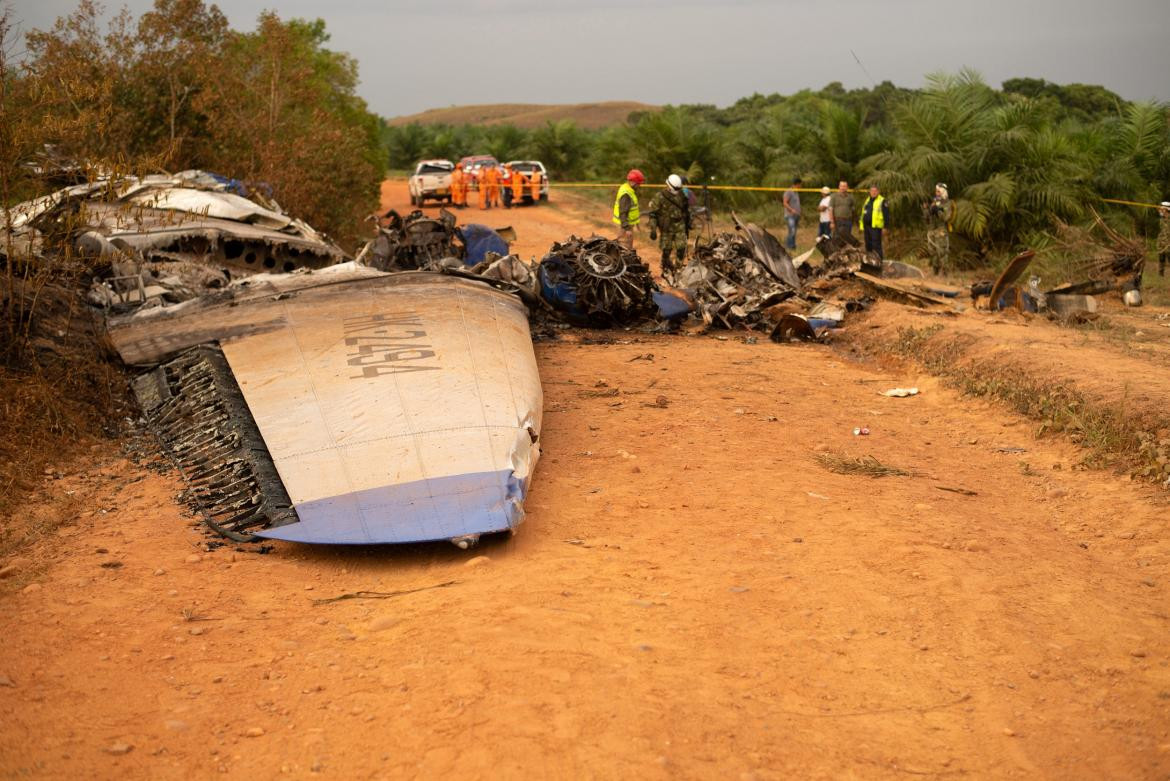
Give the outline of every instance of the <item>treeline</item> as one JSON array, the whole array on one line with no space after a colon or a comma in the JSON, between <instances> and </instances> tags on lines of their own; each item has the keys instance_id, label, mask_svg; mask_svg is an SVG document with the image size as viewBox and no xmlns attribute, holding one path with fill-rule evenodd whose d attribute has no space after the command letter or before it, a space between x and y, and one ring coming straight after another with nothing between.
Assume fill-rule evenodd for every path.
<instances>
[{"instance_id":1,"label":"treeline","mask_svg":"<svg viewBox=\"0 0 1170 781\"><path fill-rule=\"evenodd\" d=\"M76 11L59 19L51 30L29 32L22 41L14 40L11 11L0 20L0 79L3 86L2 175L5 204L44 190L43 167L28 166L48 149L58 161L73 161L97 170L145 173L201 168L244 181L271 194L285 209L341 240L358 236L362 219L376 207L378 188L386 167L377 118L356 94L357 68L351 56L329 50L323 21L283 20L272 12L261 13L252 31L232 30L221 10L200 0L156 0L152 10L135 19L125 11L104 26L100 8L91 0L82 0ZM11 60L11 51L25 50L19 62Z\"/></svg>"},{"instance_id":2,"label":"treeline","mask_svg":"<svg viewBox=\"0 0 1170 781\"><path fill-rule=\"evenodd\" d=\"M563 121L528 132L511 126L384 126L383 137L390 167L405 168L420 158L489 153L502 160L523 157L540 158L558 180L617 181L629 167L641 167L654 182L673 172L685 173L692 181L751 186L784 186L800 175L807 186L878 183L888 195L899 225L921 224L921 205L930 198L935 182L946 182L956 206L955 230L978 252L1034 240L1057 221L1075 222L1089 218L1095 208L1132 231L1152 232L1157 218L1152 211L1103 206L1102 197L1156 203L1170 196L1170 116L1165 105L1128 102L1101 86L1053 84L1039 79L1011 79L997 91L971 70L929 77L925 89L904 89L887 82L870 89L846 90L838 83L792 95L752 95L724 109L703 105L687 105L632 115L624 125L589 132ZM766 196L739 192L724 199L734 208L761 205Z\"/></svg>"}]
</instances>

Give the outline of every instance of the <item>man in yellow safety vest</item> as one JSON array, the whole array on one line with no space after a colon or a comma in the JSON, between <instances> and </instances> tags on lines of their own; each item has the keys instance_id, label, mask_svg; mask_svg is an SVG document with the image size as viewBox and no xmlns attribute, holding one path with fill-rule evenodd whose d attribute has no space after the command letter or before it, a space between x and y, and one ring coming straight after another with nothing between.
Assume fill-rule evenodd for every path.
<instances>
[{"instance_id":1,"label":"man in yellow safety vest","mask_svg":"<svg viewBox=\"0 0 1170 781\"><path fill-rule=\"evenodd\" d=\"M618 225L618 242L624 246L633 249L633 231L638 224L640 219L637 190L645 181L643 173L637 169L631 169L627 175L627 182L619 187L613 209L613 222Z\"/></svg>"},{"instance_id":2,"label":"man in yellow safety vest","mask_svg":"<svg viewBox=\"0 0 1170 781\"><path fill-rule=\"evenodd\" d=\"M863 204L861 218L866 252L875 254L877 258L885 260L882 245L882 235L884 227L889 221L889 209L878 187L874 185L869 188L869 196Z\"/></svg>"}]
</instances>

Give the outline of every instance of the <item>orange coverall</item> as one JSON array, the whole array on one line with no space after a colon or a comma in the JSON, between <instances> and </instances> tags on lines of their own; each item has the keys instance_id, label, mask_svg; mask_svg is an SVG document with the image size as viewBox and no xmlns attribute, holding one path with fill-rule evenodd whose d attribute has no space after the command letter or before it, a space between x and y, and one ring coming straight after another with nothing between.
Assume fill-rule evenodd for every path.
<instances>
[{"instance_id":1,"label":"orange coverall","mask_svg":"<svg viewBox=\"0 0 1170 781\"><path fill-rule=\"evenodd\" d=\"M488 166L481 170L484 172L484 181L488 187L486 193L489 207L500 205L499 181L499 170L494 166Z\"/></svg>"},{"instance_id":2,"label":"orange coverall","mask_svg":"<svg viewBox=\"0 0 1170 781\"><path fill-rule=\"evenodd\" d=\"M531 197L534 203L539 202L542 178L538 171L533 171L530 177L531 191Z\"/></svg>"},{"instance_id":3,"label":"orange coverall","mask_svg":"<svg viewBox=\"0 0 1170 781\"><path fill-rule=\"evenodd\" d=\"M512 190L512 201L514 205L518 205L522 202L524 193L524 187L527 182L525 174L521 171L514 169L512 172L512 180L511 184Z\"/></svg>"},{"instance_id":4,"label":"orange coverall","mask_svg":"<svg viewBox=\"0 0 1170 781\"><path fill-rule=\"evenodd\" d=\"M457 165L451 176L451 201L453 206L464 206L466 203L466 182L463 170L461 165Z\"/></svg>"},{"instance_id":5,"label":"orange coverall","mask_svg":"<svg viewBox=\"0 0 1170 781\"><path fill-rule=\"evenodd\" d=\"M479 193L479 205L480 209L490 208L488 175L489 167L483 166L478 169L476 176L478 193Z\"/></svg>"}]
</instances>

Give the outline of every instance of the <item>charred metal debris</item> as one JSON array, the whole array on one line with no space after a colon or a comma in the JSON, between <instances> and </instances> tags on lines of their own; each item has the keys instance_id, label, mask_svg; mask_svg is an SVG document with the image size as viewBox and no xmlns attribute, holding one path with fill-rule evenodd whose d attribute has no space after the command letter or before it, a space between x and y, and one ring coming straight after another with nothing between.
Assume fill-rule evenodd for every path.
<instances>
[{"instance_id":1,"label":"charred metal debris","mask_svg":"<svg viewBox=\"0 0 1170 781\"><path fill-rule=\"evenodd\" d=\"M674 280L707 328L766 330L774 341L825 339L830 329L840 326L847 312L865 309L873 300L852 276L865 267L881 272L881 261L868 256L848 239L827 239L794 260L775 237L757 225L745 223L733 214L737 232L716 234L710 242L696 246L690 260ZM815 250L824 257L820 265L809 262Z\"/></svg>"},{"instance_id":2,"label":"charred metal debris","mask_svg":"<svg viewBox=\"0 0 1170 781\"><path fill-rule=\"evenodd\" d=\"M439 270L444 266L462 269L467 252L462 234L456 227L456 216L441 208L438 217L430 217L420 210L415 210L404 217L392 209L378 219L377 236L358 254L357 261L382 271Z\"/></svg>"},{"instance_id":3,"label":"charred metal debris","mask_svg":"<svg viewBox=\"0 0 1170 781\"><path fill-rule=\"evenodd\" d=\"M1026 284L1021 281L1037 253L1029 250L1014 257L995 281L982 281L971 285L970 294L976 305L990 310L1015 309L1025 312L1044 313L1057 320L1086 321L1098 317L1097 295L1117 291L1127 306L1142 306L1141 290L1145 261L1145 248L1141 241L1128 238L1108 227L1097 214L1094 222L1088 229L1065 225L1059 227L1052 249L1066 258L1066 275L1080 281L1065 281L1052 288L1043 288L1040 276L1030 275Z\"/></svg>"},{"instance_id":4,"label":"charred metal debris","mask_svg":"<svg viewBox=\"0 0 1170 781\"><path fill-rule=\"evenodd\" d=\"M541 297L572 323L597 327L624 326L652 319L658 311L654 298L656 288L648 266L640 261L636 252L612 240L597 236L586 239L573 236L566 241L555 243L539 264L538 273Z\"/></svg>"},{"instance_id":5,"label":"charred metal debris","mask_svg":"<svg viewBox=\"0 0 1170 781\"><path fill-rule=\"evenodd\" d=\"M142 409L146 423L187 484L186 498L211 529L236 541L251 541L256 530L296 522L297 516L241 392L221 351L214 346L201 346L186 351L174 359L132 380L132 387Z\"/></svg>"},{"instance_id":6,"label":"charred metal debris","mask_svg":"<svg viewBox=\"0 0 1170 781\"><path fill-rule=\"evenodd\" d=\"M240 182L195 169L172 175L135 176L103 176L12 207L7 223L0 227L0 255L11 245L20 256L39 258L81 258L97 271L86 297L92 305L119 311L186 301L225 286L232 280L259 273L282 273L329 266L345 259L345 252L305 223L284 213L274 201Z\"/></svg>"}]
</instances>

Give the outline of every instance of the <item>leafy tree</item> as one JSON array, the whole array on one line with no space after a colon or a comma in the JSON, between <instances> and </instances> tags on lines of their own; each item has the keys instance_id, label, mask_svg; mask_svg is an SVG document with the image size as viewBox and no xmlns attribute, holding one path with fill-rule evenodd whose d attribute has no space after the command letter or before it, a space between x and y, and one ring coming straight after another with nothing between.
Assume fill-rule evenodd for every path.
<instances>
[{"instance_id":1,"label":"leafy tree","mask_svg":"<svg viewBox=\"0 0 1170 781\"><path fill-rule=\"evenodd\" d=\"M668 108L660 112L644 116L628 129L627 140L632 161L640 166L651 180L663 180L671 173L679 173L695 180L723 170L724 154L723 141L715 126L693 118L684 109Z\"/></svg>"},{"instance_id":2,"label":"leafy tree","mask_svg":"<svg viewBox=\"0 0 1170 781\"><path fill-rule=\"evenodd\" d=\"M155 0L154 9L140 16L135 34L127 43L134 51L123 52L120 58L134 64L126 72L119 90L119 116L122 133L129 133L134 140L130 153L159 154L164 165L199 155L198 145L212 135L208 116L198 108L198 97L206 90L213 65L229 34L227 20L216 6L205 6L202 0Z\"/></svg>"},{"instance_id":3,"label":"leafy tree","mask_svg":"<svg viewBox=\"0 0 1170 781\"><path fill-rule=\"evenodd\" d=\"M81 0L78 8L47 31L32 31L27 37L27 57L22 68L9 77L23 105L38 105L41 119L27 136L52 147L62 156L99 169L137 172L205 168L238 178L264 183L288 210L340 238L363 232L362 218L376 207L377 188L385 167L378 120L356 94L356 64L351 57L326 49L328 38L323 21L282 20L272 13L262 14L253 33L232 31L219 9L200 0L156 0L152 9L136 20L124 11L103 35L99 28L100 12L92 0Z\"/></svg>"},{"instance_id":4,"label":"leafy tree","mask_svg":"<svg viewBox=\"0 0 1170 781\"><path fill-rule=\"evenodd\" d=\"M398 127L392 127L383 123L382 140L387 149L387 160L391 168L404 169L411 168L418 160L423 158L431 143L433 132L430 128L414 123Z\"/></svg>"},{"instance_id":5,"label":"leafy tree","mask_svg":"<svg viewBox=\"0 0 1170 781\"><path fill-rule=\"evenodd\" d=\"M489 152L500 162L515 159L520 155L528 142L528 137L526 133L513 125L493 125L484 129L484 144Z\"/></svg>"}]
</instances>

